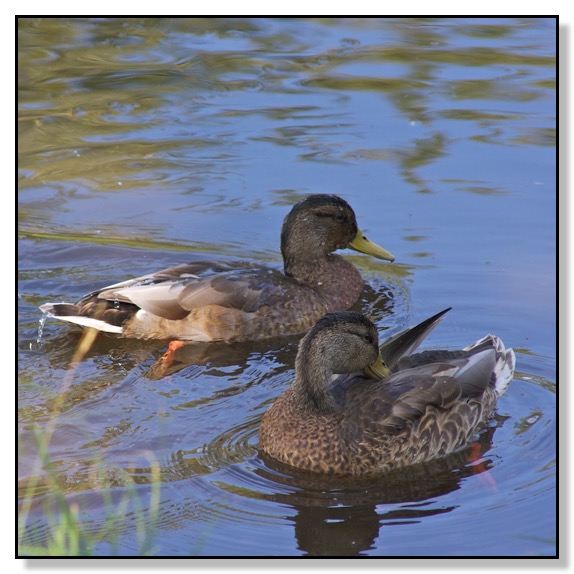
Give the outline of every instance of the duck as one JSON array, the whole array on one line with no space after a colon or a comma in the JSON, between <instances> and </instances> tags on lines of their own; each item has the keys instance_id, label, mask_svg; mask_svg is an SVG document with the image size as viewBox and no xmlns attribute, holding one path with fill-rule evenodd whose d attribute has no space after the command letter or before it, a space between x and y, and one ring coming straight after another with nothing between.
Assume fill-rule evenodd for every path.
<instances>
[{"instance_id":1,"label":"duck","mask_svg":"<svg viewBox=\"0 0 574 574\"><path fill-rule=\"evenodd\" d=\"M153 273L107 286L87 294L76 303L44 303L39 309L49 317L126 338L145 339L173 339L184 342L247 341L301 333L307 330L324 314L348 309L357 303L365 284L358 270L348 261L334 251L348 248L391 262L395 259L391 253L368 239L359 229L355 213L347 201L338 196L329 194L313 194L295 204L285 218L281 230L281 250L284 271L247 261L200 261L185 263Z\"/></svg>"},{"instance_id":2,"label":"duck","mask_svg":"<svg viewBox=\"0 0 574 574\"><path fill-rule=\"evenodd\" d=\"M499 337L489 334L460 350L429 350L413 353L451 308L447 308L410 329L404 329L379 344L377 329L365 315L349 311L328 314L320 319L300 341L296 358L294 380L263 415L260 425L259 446L261 454L297 469L322 474L358 476L385 472L440 458L464 446L492 414L498 399L505 392L513 377L516 358L512 349L506 349Z\"/></svg>"}]
</instances>

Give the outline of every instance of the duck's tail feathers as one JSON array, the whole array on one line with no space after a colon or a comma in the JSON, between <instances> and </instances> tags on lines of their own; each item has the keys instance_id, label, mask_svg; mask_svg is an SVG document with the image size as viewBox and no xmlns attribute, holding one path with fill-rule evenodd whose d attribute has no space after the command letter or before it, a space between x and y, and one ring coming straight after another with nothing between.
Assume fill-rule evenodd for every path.
<instances>
[{"instance_id":1,"label":"duck's tail feathers","mask_svg":"<svg viewBox=\"0 0 574 574\"><path fill-rule=\"evenodd\" d=\"M412 328L405 329L396 333L384 341L380 346L381 355L384 361L391 371L395 370L401 358L409 355L415 351L423 341L438 324L444 316L451 308L451 306L427 319Z\"/></svg>"},{"instance_id":2,"label":"duck's tail feathers","mask_svg":"<svg viewBox=\"0 0 574 574\"><path fill-rule=\"evenodd\" d=\"M110 324L102 320L80 315L79 306L67 303L47 303L40 306L40 310L49 316L60 320L66 322L78 325L84 327L91 327L103 332L120 334L123 332L122 327Z\"/></svg>"},{"instance_id":3,"label":"duck's tail feathers","mask_svg":"<svg viewBox=\"0 0 574 574\"><path fill-rule=\"evenodd\" d=\"M501 339L494 335L489 334L464 349L467 351L471 350L487 342L491 343L495 349L496 360L492 374L491 381L491 385L493 386L497 396L501 396L507 389L514 376L515 365L516 361L515 354L512 348L506 349Z\"/></svg>"}]
</instances>

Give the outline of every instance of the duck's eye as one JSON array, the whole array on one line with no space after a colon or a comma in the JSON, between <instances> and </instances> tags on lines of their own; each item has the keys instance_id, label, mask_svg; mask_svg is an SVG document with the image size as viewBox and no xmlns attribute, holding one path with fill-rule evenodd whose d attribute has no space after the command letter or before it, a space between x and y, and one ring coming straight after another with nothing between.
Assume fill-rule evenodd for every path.
<instances>
[{"instance_id":1,"label":"duck's eye","mask_svg":"<svg viewBox=\"0 0 574 574\"><path fill-rule=\"evenodd\" d=\"M367 333L367 334L362 335L363 340L369 344L372 345L373 343L373 337L371 334Z\"/></svg>"},{"instance_id":2,"label":"duck's eye","mask_svg":"<svg viewBox=\"0 0 574 574\"><path fill-rule=\"evenodd\" d=\"M341 213L335 215L335 219L340 222L343 222L345 219L344 215Z\"/></svg>"}]
</instances>

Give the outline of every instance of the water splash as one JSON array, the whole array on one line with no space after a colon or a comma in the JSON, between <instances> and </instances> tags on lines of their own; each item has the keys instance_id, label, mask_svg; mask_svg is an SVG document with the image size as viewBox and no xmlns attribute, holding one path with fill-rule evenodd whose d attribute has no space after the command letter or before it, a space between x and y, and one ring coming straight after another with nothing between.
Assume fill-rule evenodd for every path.
<instances>
[{"instance_id":1,"label":"water splash","mask_svg":"<svg viewBox=\"0 0 574 574\"><path fill-rule=\"evenodd\" d=\"M40 319L39 320L38 333L36 341L36 345L40 345L43 333L44 326L47 318L48 317L48 313L43 313Z\"/></svg>"}]
</instances>

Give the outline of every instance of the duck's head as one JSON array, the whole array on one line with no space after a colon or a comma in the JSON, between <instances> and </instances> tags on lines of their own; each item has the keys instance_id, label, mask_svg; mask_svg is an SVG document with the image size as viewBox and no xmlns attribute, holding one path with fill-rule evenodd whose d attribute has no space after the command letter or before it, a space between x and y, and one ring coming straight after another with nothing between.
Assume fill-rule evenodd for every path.
<instances>
[{"instance_id":1,"label":"duck's head","mask_svg":"<svg viewBox=\"0 0 574 574\"><path fill-rule=\"evenodd\" d=\"M294 205L284 221L281 234L281 249L287 270L294 261L305 261L311 263L322 258L338 249L350 248L383 260L394 261L394 257L390 252L367 239L358 227L354 211L346 201L336 195L319 194L310 196Z\"/></svg>"},{"instance_id":2,"label":"duck's head","mask_svg":"<svg viewBox=\"0 0 574 574\"><path fill-rule=\"evenodd\" d=\"M301 341L296 361L296 382L297 390L301 398L319 410L328 410L332 406L327 387L330 383L331 375L363 372L371 378L382 379L389 373L381 358L378 345L378 335L375 325L363 315L353 312L338 312L326 315L317 322Z\"/></svg>"}]
</instances>

